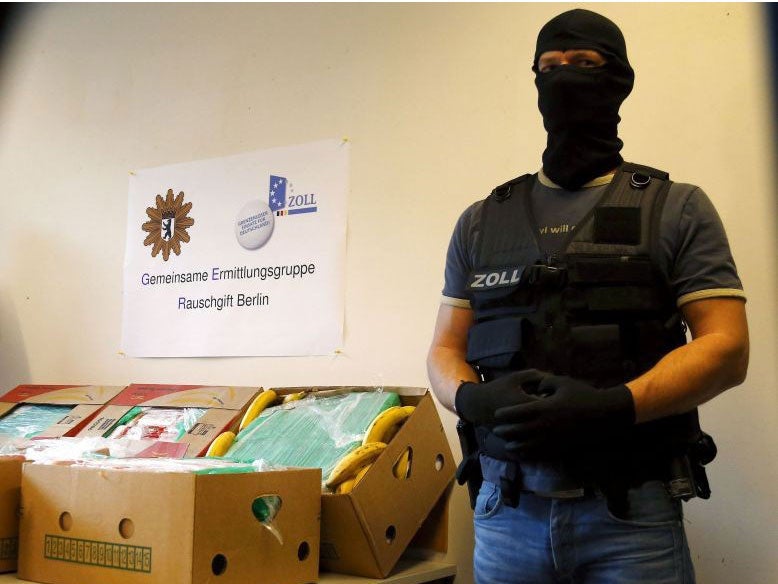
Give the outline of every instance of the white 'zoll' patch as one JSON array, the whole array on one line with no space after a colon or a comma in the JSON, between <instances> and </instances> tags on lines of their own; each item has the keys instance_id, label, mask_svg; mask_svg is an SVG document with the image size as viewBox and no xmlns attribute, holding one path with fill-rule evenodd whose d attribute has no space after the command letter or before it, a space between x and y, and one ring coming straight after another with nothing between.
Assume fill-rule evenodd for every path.
<instances>
[{"instance_id":1,"label":"white 'zoll' patch","mask_svg":"<svg viewBox=\"0 0 778 584\"><path fill-rule=\"evenodd\" d=\"M482 273L474 273L471 277L471 282L468 288L475 289L481 289L501 287L513 285L519 283L523 271L523 267L517 267Z\"/></svg>"}]
</instances>

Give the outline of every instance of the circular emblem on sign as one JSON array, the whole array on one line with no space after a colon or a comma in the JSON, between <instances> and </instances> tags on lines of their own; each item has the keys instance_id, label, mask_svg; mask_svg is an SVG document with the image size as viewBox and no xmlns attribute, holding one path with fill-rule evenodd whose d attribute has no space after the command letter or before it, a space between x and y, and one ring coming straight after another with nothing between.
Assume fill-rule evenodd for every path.
<instances>
[{"instance_id":1,"label":"circular emblem on sign","mask_svg":"<svg viewBox=\"0 0 778 584\"><path fill-rule=\"evenodd\" d=\"M269 206L260 200L253 200L244 205L238 214L235 223L235 234L238 242L244 249L254 250L258 249L265 245L272 235L274 227L274 216Z\"/></svg>"}]
</instances>

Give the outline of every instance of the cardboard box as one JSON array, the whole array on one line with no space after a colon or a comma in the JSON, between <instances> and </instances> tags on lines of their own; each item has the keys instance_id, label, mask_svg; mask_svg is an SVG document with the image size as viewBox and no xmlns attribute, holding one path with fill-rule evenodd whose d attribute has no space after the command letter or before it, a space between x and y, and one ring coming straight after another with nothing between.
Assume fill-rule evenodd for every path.
<instances>
[{"instance_id":1,"label":"cardboard box","mask_svg":"<svg viewBox=\"0 0 778 584\"><path fill-rule=\"evenodd\" d=\"M15 571L17 566L19 520L18 515L20 500L21 470L23 462L21 458L5 457L0 459L0 573Z\"/></svg>"},{"instance_id":2,"label":"cardboard box","mask_svg":"<svg viewBox=\"0 0 778 584\"><path fill-rule=\"evenodd\" d=\"M19 569L21 579L54 584L80 584L86 582L185 584L226 583L306 584L318 580L320 497L320 469L296 469L258 473L205 475L114 470L72 466L26 464L23 469ZM276 494L282 501L274 522L283 539L283 544L253 515L252 506L257 498Z\"/></svg>"},{"instance_id":3,"label":"cardboard box","mask_svg":"<svg viewBox=\"0 0 778 584\"><path fill-rule=\"evenodd\" d=\"M79 433L77 437L94 437L101 436L112 427L128 412L135 406L170 408L204 408L208 410L179 442L186 447L179 452L160 452L155 455L196 457L204 455L209 445L220 433L232 429L236 431L242 415L250 403L263 390L258 387L236 387L216 386L131 384L109 402L107 406Z\"/></svg>"},{"instance_id":4,"label":"cardboard box","mask_svg":"<svg viewBox=\"0 0 778 584\"><path fill-rule=\"evenodd\" d=\"M416 543L434 546L436 551L445 551L447 544L447 508L449 489L455 474L455 465L448 441L434 403L426 388L384 387L384 391L398 392L403 404L417 407L353 491L347 494L322 494L321 568L325 570L374 578L386 578L418 532L424 534ZM410 475L406 478L397 478L393 471L394 464L409 447L411 451ZM371 388L360 387L344 388L323 387L311 389L318 391L341 389L364 391ZM302 388L276 389L279 394L294 393Z\"/></svg>"},{"instance_id":5,"label":"cardboard box","mask_svg":"<svg viewBox=\"0 0 778 584\"><path fill-rule=\"evenodd\" d=\"M57 438L73 436L93 418L103 405L122 391L125 386L59 385L21 385L0 396L0 418L10 414L23 404L38 404L71 406L58 421L38 434L35 438ZM17 458L0 458L0 572L16 570L18 543L18 511L22 461Z\"/></svg>"},{"instance_id":6,"label":"cardboard box","mask_svg":"<svg viewBox=\"0 0 778 584\"><path fill-rule=\"evenodd\" d=\"M10 413L22 404L40 404L73 406L71 410L56 423L37 436L41 438L57 438L65 436L75 436L100 409L104 405L121 392L125 386L59 385L20 385L0 397L0 418Z\"/></svg>"}]
</instances>

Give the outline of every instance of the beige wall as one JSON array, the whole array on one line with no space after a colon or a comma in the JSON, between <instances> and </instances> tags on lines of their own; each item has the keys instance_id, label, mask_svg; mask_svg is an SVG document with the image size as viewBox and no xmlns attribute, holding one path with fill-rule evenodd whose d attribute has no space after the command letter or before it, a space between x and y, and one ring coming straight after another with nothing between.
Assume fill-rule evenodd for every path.
<instances>
[{"instance_id":1,"label":"beige wall","mask_svg":"<svg viewBox=\"0 0 778 584\"><path fill-rule=\"evenodd\" d=\"M8 53L0 90L0 389L22 382L201 382L235 384L427 384L424 362L442 284L443 258L451 230L459 212L498 183L538 167L544 139L529 65L538 28L567 5L534 4L331 5L94 5L37 5ZM746 290L752 333L752 363L747 383L702 407L703 424L719 440L720 456L709 470L715 497L687 505L687 525L701 584L763 584L778 577L778 565L774 551L777 419L775 214L763 24L759 4L605 4L593 6L622 26L637 75L635 90L622 109L626 158L668 169L677 180L702 184L725 221ZM345 341L341 355L315 358L129 359L119 353L128 170L342 136L352 140ZM460 562L460 581L468 584L472 536L463 489L457 489L452 505L451 556ZM455 448L452 414L443 417Z\"/></svg>"}]
</instances>

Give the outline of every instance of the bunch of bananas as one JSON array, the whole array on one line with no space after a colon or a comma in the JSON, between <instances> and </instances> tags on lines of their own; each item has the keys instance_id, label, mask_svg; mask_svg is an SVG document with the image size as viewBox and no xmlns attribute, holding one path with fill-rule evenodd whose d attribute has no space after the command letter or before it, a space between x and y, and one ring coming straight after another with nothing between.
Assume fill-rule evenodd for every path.
<instances>
[{"instance_id":1,"label":"bunch of bananas","mask_svg":"<svg viewBox=\"0 0 778 584\"><path fill-rule=\"evenodd\" d=\"M415 409L413 406L393 406L380 413L371 423L365 433L363 444L343 457L333 469L324 483L333 493L342 494L350 492L360 481L374 461L386 448L388 443L396 434L398 430ZM394 474L400 478L407 477L410 464L409 450L406 450L398 461L394 468Z\"/></svg>"},{"instance_id":2,"label":"bunch of bananas","mask_svg":"<svg viewBox=\"0 0 778 584\"><path fill-rule=\"evenodd\" d=\"M362 478L376 458L386 449L387 445L383 442L371 442L359 446L343 457L336 465L331 472L325 484L329 489L338 494L350 492L357 483L357 477Z\"/></svg>"}]
</instances>

